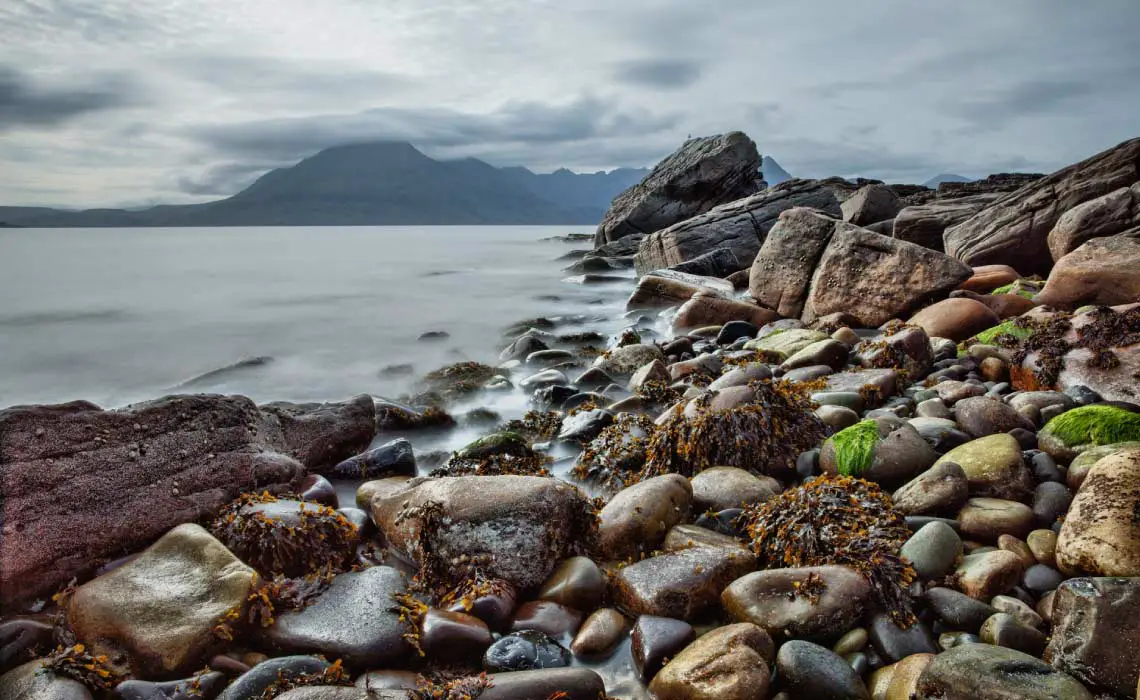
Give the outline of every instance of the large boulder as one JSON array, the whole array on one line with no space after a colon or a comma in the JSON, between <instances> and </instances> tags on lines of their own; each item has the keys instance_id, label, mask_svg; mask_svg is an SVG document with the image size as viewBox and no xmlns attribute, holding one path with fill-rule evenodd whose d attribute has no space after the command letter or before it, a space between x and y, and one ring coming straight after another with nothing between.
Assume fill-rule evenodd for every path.
<instances>
[{"instance_id":1,"label":"large boulder","mask_svg":"<svg viewBox=\"0 0 1140 700\"><path fill-rule=\"evenodd\" d=\"M961 645L937 655L921 674L914 697L918 700L975 700L982 698L989 700L1092 700L1093 696L1074 678L1051 667L1039 659L1019 651L986 644L973 643Z\"/></svg>"},{"instance_id":2,"label":"large boulder","mask_svg":"<svg viewBox=\"0 0 1140 700\"><path fill-rule=\"evenodd\" d=\"M889 186L882 184L869 184L861 188L843 202L841 206L843 219L848 222L860 226L867 226L892 219L899 213L901 206L899 197Z\"/></svg>"},{"instance_id":3,"label":"large boulder","mask_svg":"<svg viewBox=\"0 0 1140 700\"><path fill-rule=\"evenodd\" d=\"M215 626L226 620L238 620L259 580L258 574L200 526L187 523L172 530L134 560L77 588L66 602L67 619L78 640L93 650L92 654L105 654L114 660L124 656L130 673L149 678L172 679L200 668L208 652L219 645L222 638L215 634Z\"/></svg>"},{"instance_id":4,"label":"large boulder","mask_svg":"<svg viewBox=\"0 0 1140 700\"><path fill-rule=\"evenodd\" d=\"M946 229L969 219L985 207L997 200L1002 195L995 193L986 193L959 198L938 200L924 204L908 206L900 210L894 219L892 237L916 244L943 253L943 235Z\"/></svg>"},{"instance_id":5,"label":"large boulder","mask_svg":"<svg viewBox=\"0 0 1140 700\"><path fill-rule=\"evenodd\" d=\"M691 139L655 167L641 182L618 195L595 233L595 245L599 246L635 234L650 234L707 211L718 205L754 194L759 175L760 157L754 142L740 131L721 135Z\"/></svg>"},{"instance_id":6,"label":"large boulder","mask_svg":"<svg viewBox=\"0 0 1140 700\"><path fill-rule=\"evenodd\" d=\"M759 327L780 319L776 312L749 302L723 298L719 293L702 289L680 307L674 320L673 326L674 330L690 329L713 325L723 325L733 321L747 321Z\"/></svg>"},{"instance_id":7,"label":"large boulder","mask_svg":"<svg viewBox=\"0 0 1140 700\"><path fill-rule=\"evenodd\" d=\"M444 567L453 561L486 561L485 570L488 575L503 579L522 589L542 584L558 563L574 553L590 539L593 525L586 496L574 486L554 478L506 475L450 477L410 480L405 489L376 495L371 502L372 518L392 547L415 560L428 550Z\"/></svg>"},{"instance_id":8,"label":"large boulder","mask_svg":"<svg viewBox=\"0 0 1140 700\"><path fill-rule=\"evenodd\" d=\"M948 254L971 265L1009 264L1024 274L1046 274L1054 263L1048 243L1049 235L1064 214L1078 205L1140 181L1140 139L1132 139L1025 186L1003 197L970 219L947 230L944 235L945 250Z\"/></svg>"},{"instance_id":9,"label":"large boulder","mask_svg":"<svg viewBox=\"0 0 1140 700\"><path fill-rule=\"evenodd\" d=\"M695 258L719 247L728 247L744 267L754 259L768 233L776 223L781 213L794 207L809 207L825 211L836 216L840 214L839 201L832 189L816 181L806 180L794 180L751 196L719 206L703 214L681 222L646 237L641 244L634 264L639 275L660 268L671 267Z\"/></svg>"},{"instance_id":10,"label":"large boulder","mask_svg":"<svg viewBox=\"0 0 1140 700\"><path fill-rule=\"evenodd\" d=\"M956 341L962 341L997 325L1001 319L986 305L972 299L959 297L942 300L919 311L906 323L922 328L928 336L946 338Z\"/></svg>"},{"instance_id":11,"label":"large boulder","mask_svg":"<svg viewBox=\"0 0 1140 700\"><path fill-rule=\"evenodd\" d=\"M1140 510L1140 451L1130 450L1116 453L1100 460L1092 467L1075 497L1063 522L1056 547L1056 558L1059 569L1071 575L1140 577L1140 525L1135 516Z\"/></svg>"},{"instance_id":12,"label":"large boulder","mask_svg":"<svg viewBox=\"0 0 1140 700\"><path fill-rule=\"evenodd\" d=\"M1061 216L1047 237L1048 246L1054 261L1058 261L1088 241L1097 238L1112 236L1140 226L1140 181L1129 187L1124 187L1074 207Z\"/></svg>"},{"instance_id":13,"label":"large boulder","mask_svg":"<svg viewBox=\"0 0 1140 700\"><path fill-rule=\"evenodd\" d=\"M0 600L4 605L54 592L74 577L84 577L105 561L145 547L177 525L211 517L243 491L283 490L309 467L326 466L338 455L349 456L360 449L375 417L368 414L371 401L354 400L335 408L259 410L253 402L241 396L190 395L168 397L115 410L105 410L83 401L59 405L14 407L0 412L0 485L4 495L2 536L0 540Z\"/></svg>"},{"instance_id":14,"label":"large boulder","mask_svg":"<svg viewBox=\"0 0 1140 700\"><path fill-rule=\"evenodd\" d=\"M301 462L312 472L330 472L336 465L366 449L376 434L376 412L374 399L368 395L359 395L347 401L334 403L312 403L298 404L286 402L277 402L259 406L270 430L279 430L283 439L284 452Z\"/></svg>"},{"instance_id":15,"label":"large boulder","mask_svg":"<svg viewBox=\"0 0 1140 700\"><path fill-rule=\"evenodd\" d=\"M806 304L813 272L837 225L841 225L832 217L810 208L796 207L780 214L778 222L773 226L754 260L750 273L749 288L751 296L759 303L787 318L799 318Z\"/></svg>"},{"instance_id":16,"label":"large boulder","mask_svg":"<svg viewBox=\"0 0 1140 700\"><path fill-rule=\"evenodd\" d=\"M1140 301L1140 226L1129 233L1111 237L1093 239L1061 258L1053 269L1044 288L1034 299L1036 303L1059 308L1072 309L1086 304L1109 305L1126 304Z\"/></svg>"},{"instance_id":17,"label":"large boulder","mask_svg":"<svg viewBox=\"0 0 1140 700\"><path fill-rule=\"evenodd\" d=\"M1104 688L1122 697L1132 697L1140 677L1140 658L1134 653L1140 641L1140 578L1078 578L1064 582L1056 590L1052 610L1053 632L1044 658L1055 668L1071 675L1092 687Z\"/></svg>"}]
</instances>

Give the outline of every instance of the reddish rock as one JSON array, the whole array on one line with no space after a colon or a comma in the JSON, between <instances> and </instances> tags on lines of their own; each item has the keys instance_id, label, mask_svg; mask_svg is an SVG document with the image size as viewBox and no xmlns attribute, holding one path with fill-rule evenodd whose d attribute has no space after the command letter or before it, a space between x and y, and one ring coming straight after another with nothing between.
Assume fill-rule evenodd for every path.
<instances>
[{"instance_id":1,"label":"reddish rock","mask_svg":"<svg viewBox=\"0 0 1140 700\"><path fill-rule=\"evenodd\" d=\"M714 325L720 325L739 320L747 321L759 327L776 320L781 317L775 312L752 303L728 299L710 290L700 290L679 309L673 324L674 330L697 328Z\"/></svg>"},{"instance_id":2,"label":"reddish rock","mask_svg":"<svg viewBox=\"0 0 1140 700\"><path fill-rule=\"evenodd\" d=\"M1000 287L1010 284L1021 277L1016 270L1008 265L983 265L973 268L973 275L959 286L959 289L982 294L988 293Z\"/></svg>"},{"instance_id":3,"label":"reddish rock","mask_svg":"<svg viewBox=\"0 0 1140 700\"><path fill-rule=\"evenodd\" d=\"M1074 207L1065 213L1049 233L1047 238L1049 249L1054 261L1058 261L1089 240L1116 235L1140 225L1140 182L1128 187L1123 187L1107 194Z\"/></svg>"},{"instance_id":4,"label":"reddish rock","mask_svg":"<svg viewBox=\"0 0 1140 700\"><path fill-rule=\"evenodd\" d=\"M911 317L907 323L923 328L928 336L947 338L959 342L973 336L982 331L997 325L1001 319L983 303L966 298L950 298L927 307Z\"/></svg>"},{"instance_id":5,"label":"reddish rock","mask_svg":"<svg viewBox=\"0 0 1140 700\"><path fill-rule=\"evenodd\" d=\"M1131 234L1091 240L1059 260L1050 275L1044 289L1034 298L1038 303L1064 309L1070 309L1088 304L1109 305L1126 304L1140 301L1140 227Z\"/></svg>"}]
</instances>

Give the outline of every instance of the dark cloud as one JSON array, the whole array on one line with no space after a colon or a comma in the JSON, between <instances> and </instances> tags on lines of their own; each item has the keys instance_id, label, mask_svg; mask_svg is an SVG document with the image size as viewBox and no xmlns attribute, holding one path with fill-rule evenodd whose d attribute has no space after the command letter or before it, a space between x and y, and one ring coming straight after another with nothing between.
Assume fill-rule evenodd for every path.
<instances>
[{"instance_id":1,"label":"dark cloud","mask_svg":"<svg viewBox=\"0 0 1140 700\"><path fill-rule=\"evenodd\" d=\"M366 69L332 62L302 61L286 57L275 57L215 54L209 55L191 55L171 57L165 61L170 70L217 89L248 98L253 94L279 97L284 101L310 101L314 99L332 99L357 95L373 99L401 92L414 83L406 76L390 72Z\"/></svg>"},{"instance_id":2,"label":"dark cloud","mask_svg":"<svg viewBox=\"0 0 1140 700\"><path fill-rule=\"evenodd\" d=\"M1086 80L1055 80L1048 79L1022 82L1003 89L988 91L980 96L945 102L947 112L968 122L969 128L995 130L1005 127L1012 121L1067 109L1097 91L1097 86Z\"/></svg>"},{"instance_id":3,"label":"dark cloud","mask_svg":"<svg viewBox=\"0 0 1140 700\"><path fill-rule=\"evenodd\" d=\"M273 165L252 165L248 163L227 163L209 167L206 171L196 177L184 175L175 178L178 191L192 196L226 197L247 187L261 175L275 166Z\"/></svg>"},{"instance_id":4,"label":"dark cloud","mask_svg":"<svg viewBox=\"0 0 1140 700\"><path fill-rule=\"evenodd\" d=\"M117 77L95 77L80 84L66 85L48 85L10 67L0 66L0 132L12 130L23 127L50 128L89 113L129 106L137 103L139 96L134 86L127 80Z\"/></svg>"},{"instance_id":5,"label":"dark cloud","mask_svg":"<svg viewBox=\"0 0 1140 700\"><path fill-rule=\"evenodd\" d=\"M679 90L690 86L697 82L701 74L701 66L697 61L672 59L642 59L623 62L615 66L613 73L614 79L623 84L662 90Z\"/></svg>"}]
</instances>

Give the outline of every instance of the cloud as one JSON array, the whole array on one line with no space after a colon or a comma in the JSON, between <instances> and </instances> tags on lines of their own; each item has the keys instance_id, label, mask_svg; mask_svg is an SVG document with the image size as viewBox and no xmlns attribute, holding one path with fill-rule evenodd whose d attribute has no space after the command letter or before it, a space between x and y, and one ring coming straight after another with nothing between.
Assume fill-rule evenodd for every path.
<instances>
[{"instance_id":1,"label":"cloud","mask_svg":"<svg viewBox=\"0 0 1140 700\"><path fill-rule=\"evenodd\" d=\"M262 174L275 166L271 165L241 163L227 163L211 166L198 176L182 175L175 178L175 185L179 191L190 195L217 198L229 196L247 187Z\"/></svg>"},{"instance_id":2,"label":"cloud","mask_svg":"<svg viewBox=\"0 0 1140 700\"><path fill-rule=\"evenodd\" d=\"M50 84L10 67L0 66L0 132L14 130L21 127L51 128L90 113L130 106L138 103L139 96L134 86L126 78L111 76L91 77L81 82Z\"/></svg>"},{"instance_id":3,"label":"cloud","mask_svg":"<svg viewBox=\"0 0 1140 700\"><path fill-rule=\"evenodd\" d=\"M1043 79L1026 81L1008 86L1002 89L986 91L979 96L965 99L944 102L947 112L968 122L968 128L975 129L997 130L1013 121L1066 110L1098 90L1089 80L1059 79Z\"/></svg>"},{"instance_id":4,"label":"cloud","mask_svg":"<svg viewBox=\"0 0 1140 700\"><path fill-rule=\"evenodd\" d=\"M614 79L623 84L661 90L678 90L691 86L700 78L701 68L698 62L689 60L667 59L641 59L618 63L613 72Z\"/></svg>"}]
</instances>

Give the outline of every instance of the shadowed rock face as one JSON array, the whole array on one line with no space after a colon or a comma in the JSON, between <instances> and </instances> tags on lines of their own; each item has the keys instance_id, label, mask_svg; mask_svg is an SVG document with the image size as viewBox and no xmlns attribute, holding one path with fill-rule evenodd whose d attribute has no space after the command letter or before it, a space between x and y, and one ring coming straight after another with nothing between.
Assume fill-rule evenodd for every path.
<instances>
[{"instance_id":1,"label":"shadowed rock face","mask_svg":"<svg viewBox=\"0 0 1140 700\"><path fill-rule=\"evenodd\" d=\"M238 396L190 395L172 396L116 410L105 410L83 401L59 405L14 407L0 412L0 485L4 494L0 546L0 600L6 605L53 593L72 578L84 576L101 563L144 548L173 527L213 516L224 505L244 491L283 489L311 467L321 466L333 455L356 450L370 439L374 420L369 396L341 404L261 410L248 398Z\"/></svg>"},{"instance_id":2,"label":"shadowed rock face","mask_svg":"<svg viewBox=\"0 0 1140 700\"><path fill-rule=\"evenodd\" d=\"M660 163L639 183L617 196L597 230L595 242L597 247L629 235L653 233L707 211L718 205L748 196L756 192L756 181L759 177L760 157L754 142L740 131L690 140Z\"/></svg>"},{"instance_id":3,"label":"shadowed rock face","mask_svg":"<svg viewBox=\"0 0 1140 700\"><path fill-rule=\"evenodd\" d=\"M1029 184L995 202L970 219L947 230L944 235L945 250L948 254L973 266L989 264L1009 264L1024 274L1046 274L1054 262L1049 247L1049 234L1064 214L1078 205L1140 181L1140 139L1133 139Z\"/></svg>"}]
</instances>

